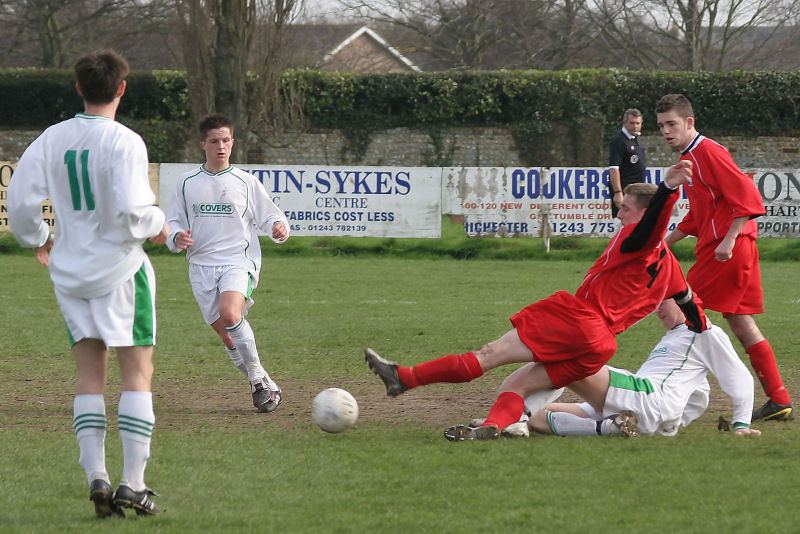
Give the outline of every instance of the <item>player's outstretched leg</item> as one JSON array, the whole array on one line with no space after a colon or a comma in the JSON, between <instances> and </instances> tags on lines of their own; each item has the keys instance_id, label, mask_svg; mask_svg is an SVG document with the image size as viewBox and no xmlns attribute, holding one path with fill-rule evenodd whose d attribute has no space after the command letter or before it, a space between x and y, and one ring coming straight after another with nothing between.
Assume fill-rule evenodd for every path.
<instances>
[{"instance_id":1,"label":"player's outstretched leg","mask_svg":"<svg viewBox=\"0 0 800 534\"><path fill-rule=\"evenodd\" d=\"M136 511L137 515L144 516L148 516L155 515L161 512L158 506L152 501L151 496L159 496L147 487L141 491L136 491L124 484L120 484L113 498L113 504L118 507L130 508Z\"/></svg>"},{"instance_id":2,"label":"player's outstretched leg","mask_svg":"<svg viewBox=\"0 0 800 534\"><path fill-rule=\"evenodd\" d=\"M374 350L367 348L365 351L365 360L372 371L381 378L385 385L388 396L396 396L401 394L408 389L400 380L398 376L397 363L386 360L377 354Z\"/></svg>"},{"instance_id":3,"label":"player's outstretched leg","mask_svg":"<svg viewBox=\"0 0 800 534\"><path fill-rule=\"evenodd\" d=\"M113 489L107 481L102 479L93 479L90 484L90 500L94 502L96 517L101 518L105 518L113 516L121 518L125 517L124 512L114 504L113 499L114 494Z\"/></svg>"},{"instance_id":4,"label":"player's outstretched leg","mask_svg":"<svg viewBox=\"0 0 800 534\"><path fill-rule=\"evenodd\" d=\"M500 434L500 429L496 426L492 425L488 425L473 427L466 425L456 425L448 428L444 431L444 435L447 440L452 441L483 440L496 439Z\"/></svg>"}]
</instances>

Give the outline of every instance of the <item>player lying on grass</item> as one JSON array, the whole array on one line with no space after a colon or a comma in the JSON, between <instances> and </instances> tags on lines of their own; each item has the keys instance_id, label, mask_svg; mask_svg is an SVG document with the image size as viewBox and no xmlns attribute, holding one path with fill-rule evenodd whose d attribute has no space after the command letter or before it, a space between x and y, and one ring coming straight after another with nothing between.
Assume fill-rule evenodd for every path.
<instances>
[{"instance_id":1,"label":"player lying on grass","mask_svg":"<svg viewBox=\"0 0 800 534\"><path fill-rule=\"evenodd\" d=\"M721 389L731 398L733 413L733 430L735 435L760 435L760 431L750 428L754 394L754 382L752 376L735 351L726 333L716 325L699 334L688 329L681 311L671 298L662 302L655 312L667 331L635 374L623 369L605 366L596 374L568 386L586 401L581 403L555 403L534 414L528 422L529 429L545 434L568 435L655 435L674 436L678 431L700 417L708 406L710 389L706 376L710 372L716 377Z\"/></svg>"},{"instance_id":2,"label":"player lying on grass","mask_svg":"<svg viewBox=\"0 0 800 534\"><path fill-rule=\"evenodd\" d=\"M366 349L365 358L371 370L382 378L389 396L396 396L414 387L440 382L467 382L498 366L514 363L536 362L509 376L502 384L498 398L482 426L456 425L445 430L445 438L454 441L496 438L503 428L519 420L525 409L525 398L535 393L549 400L554 390L597 373L616 352L615 336L652 312L665 298L676 298L692 330L702 332L706 327L704 311L695 303L678 262L662 240L681 184L688 182L692 174L692 162L682 161L669 169L662 185L632 184L627 187L618 215L622 223L621 228L589 271L575 294L562 291L527 307L511 318L514 328L496 340L473 352L452 354L408 368L383 359L371 349ZM548 404L544 402L534 412Z\"/></svg>"}]
</instances>

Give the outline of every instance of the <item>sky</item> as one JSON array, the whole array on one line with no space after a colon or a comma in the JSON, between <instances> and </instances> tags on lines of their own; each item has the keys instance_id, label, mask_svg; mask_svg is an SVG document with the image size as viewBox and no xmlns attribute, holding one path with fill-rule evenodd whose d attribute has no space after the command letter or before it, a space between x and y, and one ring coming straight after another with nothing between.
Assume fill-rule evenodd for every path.
<instances>
[{"instance_id":1,"label":"sky","mask_svg":"<svg viewBox=\"0 0 800 534\"><path fill-rule=\"evenodd\" d=\"M340 15L341 11L336 0L304 0L307 17L312 21L316 20L323 17L330 22L334 22L341 18Z\"/></svg>"}]
</instances>

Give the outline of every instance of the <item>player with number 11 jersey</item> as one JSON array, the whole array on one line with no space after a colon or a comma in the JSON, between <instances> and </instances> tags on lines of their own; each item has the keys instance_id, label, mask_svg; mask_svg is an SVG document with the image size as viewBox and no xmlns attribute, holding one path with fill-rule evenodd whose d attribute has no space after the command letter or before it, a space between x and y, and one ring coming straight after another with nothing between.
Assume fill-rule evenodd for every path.
<instances>
[{"instance_id":1,"label":"player with number 11 jersey","mask_svg":"<svg viewBox=\"0 0 800 534\"><path fill-rule=\"evenodd\" d=\"M14 191L9 196L9 221L15 235L23 246L36 247L43 245L49 236L49 226L41 217L40 203L49 197L57 214L49 268L51 279L56 287L67 294L83 298L92 298L109 293L138 271L146 257L140 243L159 232L165 220L163 212L154 205L155 197L149 185L147 150L140 136L115 120L103 116L78 113L75 117L51 126L26 149L15 170L10 186Z\"/></svg>"}]
</instances>

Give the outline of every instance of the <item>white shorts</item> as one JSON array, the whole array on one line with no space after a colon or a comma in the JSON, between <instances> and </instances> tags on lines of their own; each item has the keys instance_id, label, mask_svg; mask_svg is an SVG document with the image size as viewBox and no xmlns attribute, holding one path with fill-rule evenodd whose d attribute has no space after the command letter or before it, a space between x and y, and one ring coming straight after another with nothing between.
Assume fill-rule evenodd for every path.
<instances>
[{"instance_id":1,"label":"white shorts","mask_svg":"<svg viewBox=\"0 0 800 534\"><path fill-rule=\"evenodd\" d=\"M189 278L193 293L206 323L210 325L219 319L220 293L227 291L235 291L245 296L245 304L242 311L243 316L247 315L249 307L254 304L251 295L256 286L255 280L247 270L241 267L228 265L222 266L209 266L189 264Z\"/></svg>"},{"instance_id":2,"label":"white shorts","mask_svg":"<svg viewBox=\"0 0 800 534\"><path fill-rule=\"evenodd\" d=\"M156 316L155 303L156 284L154 272L149 260L146 256L142 266L132 277L110 293L95 298L85 299L64 294L56 288L55 294L67 328L71 346L84 339L101 339L107 347L147 346L156 344Z\"/></svg>"},{"instance_id":3,"label":"white shorts","mask_svg":"<svg viewBox=\"0 0 800 534\"><path fill-rule=\"evenodd\" d=\"M647 378L638 376L626 370L608 366L611 380L602 415L598 413L586 402L577 405L586 412L589 417L597 421L625 410L631 410L636 414L641 435L656 435L675 436L681 427L685 427L702 415L709 405L710 385L705 379L690 395L687 399L664 392Z\"/></svg>"}]
</instances>

